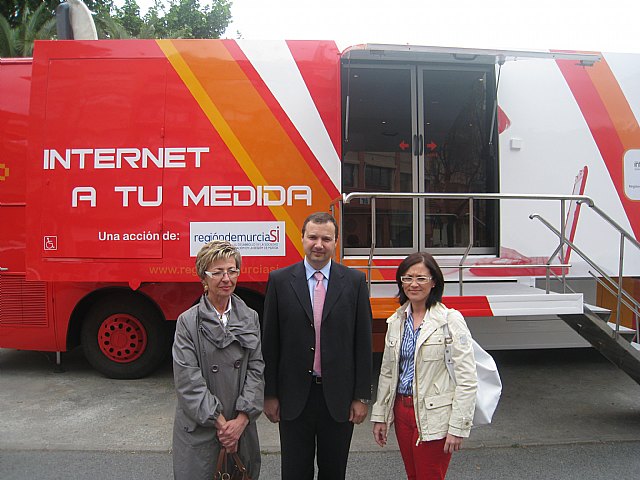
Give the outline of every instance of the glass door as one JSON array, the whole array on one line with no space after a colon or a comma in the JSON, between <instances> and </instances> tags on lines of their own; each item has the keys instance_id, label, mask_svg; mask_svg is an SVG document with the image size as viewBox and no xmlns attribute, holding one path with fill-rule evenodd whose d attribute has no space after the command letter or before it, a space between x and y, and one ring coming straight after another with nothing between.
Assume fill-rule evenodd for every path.
<instances>
[{"instance_id":1,"label":"glass door","mask_svg":"<svg viewBox=\"0 0 640 480\"><path fill-rule=\"evenodd\" d=\"M413 152L412 140L416 133L416 81L415 68L410 66L381 66L360 65L343 68L343 108L344 122L342 192L414 192L418 186L416 156ZM402 254L417 250L418 237L417 214L417 201L410 199L376 199L376 252L382 254ZM371 244L371 207L369 199L359 199L345 206L343 213L343 239L346 254L368 254Z\"/></svg>"},{"instance_id":2,"label":"glass door","mask_svg":"<svg viewBox=\"0 0 640 480\"><path fill-rule=\"evenodd\" d=\"M418 72L418 102L420 106L418 121L422 154L419 159L420 169L420 191L431 193L484 193L497 191L497 150L494 145L496 137L492 132L495 127L494 121L495 87L492 74L493 67L454 68L446 67L421 67ZM421 232L420 237L420 248L435 253L463 253L470 241L469 200L430 199L420 203ZM495 251L497 206L494 200L475 200L473 207L473 253L490 253Z\"/></svg>"},{"instance_id":3,"label":"glass door","mask_svg":"<svg viewBox=\"0 0 640 480\"><path fill-rule=\"evenodd\" d=\"M408 64L363 62L343 65L343 192L454 193L481 193L497 191L498 177L494 66L490 65L464 66L422 63ZM497 202L482 200L474 201L471 223L468 200L377 199L376 204L376 255L403 255L420 249L436 254L462 254L469 245L471 224L473 228L473 253L493 253L496 248ZM359 199L343 207L343 239L346 255L367 255L371 246L371 209L369 199Z\"/></svg>"}]
</instances>

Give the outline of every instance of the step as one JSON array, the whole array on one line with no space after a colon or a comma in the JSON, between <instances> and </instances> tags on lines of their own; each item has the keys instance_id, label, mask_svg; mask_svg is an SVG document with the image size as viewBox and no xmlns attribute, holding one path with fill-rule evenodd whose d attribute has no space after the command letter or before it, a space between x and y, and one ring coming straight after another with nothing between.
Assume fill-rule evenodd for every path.
<instances>
[{"instance_id":1,"label":"step","mask_svg":"<svg viewBox=\"0 0 640 480\"><path fill-rule=\"evenodd\" d=\"M602 320L607 322L607 324L615 333L616 329L616 325L615 321L610 321L612 314L611 310L601 307L585 303L585 311L589 311L595 315ZM633 329L622 325L621 324L618 331L620 335L627 340L631 341L637 332Z\"/></svg>"},{"instance_id":2,"label":"step","mask_svg":"<svg viewBox=\"0 0 640 480\"><path fill-rule=\"evenodd\" d=\"M640 384L640 350L634 344L629 342L618 335L608 326L595 314L586 309L583 315L562 315L561 318L607 358Z\"/></svg>"},{"instance_id":3,"label":"step","mask_svg":"<svg viewBox=\"0 0 640 480\"><path fill-rule=\"evenodd\" d=\"M608 322L611 316L611 310L601 307L598 306L585 303L585 307L589 310L594 314L604 321Z\"/></svg>"},{"instance_id":4,"label":"step","mask_svg":"<svg viewBox=\"0 0 640 480\"><path fill-rule=\"evenodd\" d=\"M463 288L463 295L460 295L459 283L445 283L443 303L449 307L457 309L466 317L523 316L542 316L566 314L583 314L583 294L569 294L547 293L542 289L515 282L482 282L464 283ZM389 283L371 285L371 303L375 319L386 319L398 308L397 285Z\"/></svg>"},{"instance_id":5,"label":"step","mask_svg":"<svg viewBox=\"0 0 640 480\"><path fill-rule=\"evenodd\" d=\"M627 327L623 325L619 325L619 333L624 336L626 337L630 335L632 336L636 333L634 329ZM615 331L616 329L616 323L614 322L607 322L607 323L611 328L611 329Z\"/></svg>"}]
</instances>

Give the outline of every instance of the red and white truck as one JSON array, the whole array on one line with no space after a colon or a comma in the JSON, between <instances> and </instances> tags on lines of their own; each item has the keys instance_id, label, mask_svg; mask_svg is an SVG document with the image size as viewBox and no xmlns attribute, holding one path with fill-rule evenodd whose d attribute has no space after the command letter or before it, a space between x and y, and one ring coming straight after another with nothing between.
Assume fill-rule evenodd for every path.
<instances>
[{"instance_id":1,"label":"red and white truck","mask_svg":"<svg viewBox=\"0 0 640 480\"><path fill-rule=\"evenodd\" d=\"M37 41L33 60L1 59L0 69L0 347L63 352L81 344L91 365L111 378L135 378L149 374L165 358L171 338L171 323L202 294L193 261L202 244L220 237L236 243L244 256L237 292L259 311L269 272L302 259L300 229L307 214L332 208L341 224L339 261L368 272L374 312L374 345L380 350L387 316L393 307L395 265L411 251L426 250L437 256L447 277L446 303L463 310L474 334L486 348L533 348L580 345L585 342L559 320L557 314L582 312L583 302L604 304L590 260L608 275L630 282L640 273L640 256L635 246L640 224L640 55L557 52L521 52L371 44L339 49L333 41L130 40L122 41ZM569 279L577 292L548 293L540 288L548 272ZM530 214L537 214L560 231L560 237ZM592 211L591 202L606 213L613 226ZM620 245L627 245L620 270Z\"/></svg>"}]
</instances>

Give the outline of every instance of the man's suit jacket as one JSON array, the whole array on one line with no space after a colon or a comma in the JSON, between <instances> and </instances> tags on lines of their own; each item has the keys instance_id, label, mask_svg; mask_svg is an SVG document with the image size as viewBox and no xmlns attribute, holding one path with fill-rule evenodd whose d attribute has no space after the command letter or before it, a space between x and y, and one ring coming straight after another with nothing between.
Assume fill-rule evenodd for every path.
<instances>
[{"instance_id":1,"label":"man's suit jacket","mask_svg":"<svg viewBox=\"0 0 640 480\"><path fill-rule=\"evenodd\" d=\"M332 417L339 422L348 421L351 402L355 399L367 399L371 398L372 352L371 309L368 290L364 274L332 261L324 307L321 329L321 351L322 385L326 403ZM281 420L292 420L298 417L304 408L311 386L315 339L312 305L303 261L270 273L267 289L264 311L262 347L265 364L265 395L279 398Z\"/></svg>"}]
</instances>

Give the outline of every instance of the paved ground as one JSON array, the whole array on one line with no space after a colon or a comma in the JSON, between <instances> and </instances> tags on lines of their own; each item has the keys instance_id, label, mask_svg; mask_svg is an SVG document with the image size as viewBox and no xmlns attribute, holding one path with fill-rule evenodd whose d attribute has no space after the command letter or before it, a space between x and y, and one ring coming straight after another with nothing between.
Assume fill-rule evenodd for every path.
<instances>
[{"instance_id":1,"label":"paved ground","mask_svg":"<svg viewBox=\"0 0 640 480\"><path fill-rule=\"evenodd\" d=\"M96 472L106 465L111 478L170 478L170 442L175 400L169 363L145 380L121 381L106 379L92 370L78 351L63 355L65 373L55 373L51 355L0 349L0 478L63 478L75 464L75 473L71 478L99 480ZM596 457L598 466L608 473L616 465L616 478L636 478L640 468L640 386L591 349L494 352L504 383L503 396L493 424L473 431L464 452L455 457L448 478L582 478L604 478L590 464ZM395 441L382 450L373 442L370 426L367 422L355 429L349 478L389 478L403 471ZM259 432L266 463L263 478L278 478L279 446L276 428L261 416ZM151 475L132 474L139 470Z\"/></svg>"},{"instance_id":2,"label":"paved ground","mask_svg":"<svg viewBox=\"0 0 640 480\"><path fill-rule=\"evenodd\" d=\"M447 480L488 480L507 479L530 480L550 479L557 480L600 480L604 479L637 480L640 469L640 441L617 443L577 444L505 448L481 448L467 449L454 456L447 475ZM64 451L32 451L0 451L0 477L4 480L41 479L54 480L66 480L70 478L77 480L159 480L172 478L171 454L164 452L86 452ZM403 466L398 451L381 452L354 452L350 455L347 480L404 479ZM279 478L279 454L264 454L260 480L273 480Z\"/></svg>"}]
</instances>

